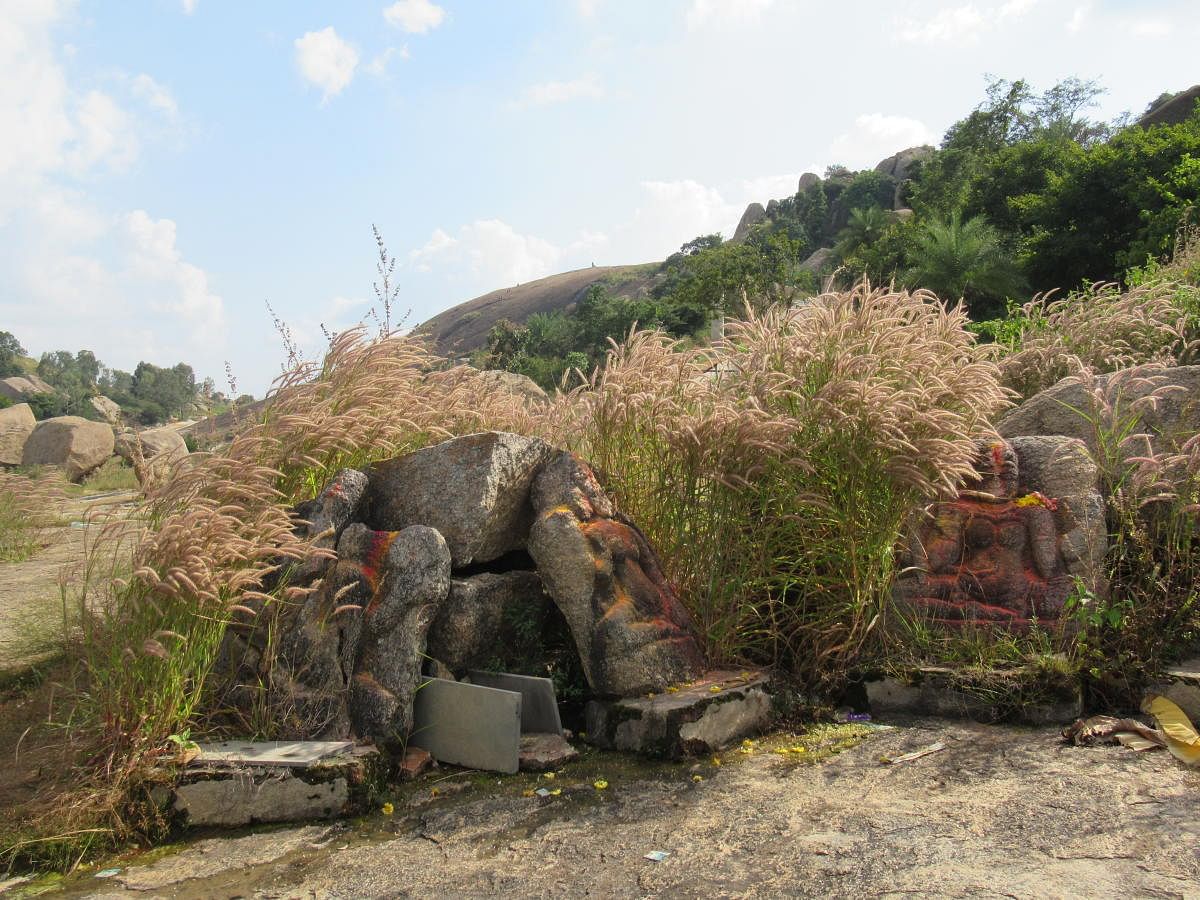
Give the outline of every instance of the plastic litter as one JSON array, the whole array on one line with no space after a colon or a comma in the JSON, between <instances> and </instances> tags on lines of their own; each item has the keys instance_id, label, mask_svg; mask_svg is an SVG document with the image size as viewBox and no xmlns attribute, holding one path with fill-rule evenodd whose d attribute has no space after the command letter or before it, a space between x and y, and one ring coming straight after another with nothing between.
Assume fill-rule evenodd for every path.
<instances>
[{"instance_id":1,"label":"plastic litter","mask_svg":"<svg viewBox=\"0 0 1200 900\"><path fill-rule=\"evenodd\" d=\"M924 748L904 754L894 758L886 757L882 757L880 761L885 765L893 765L918 759L931 754L939 752L946 749L946 744L942 742L938 742Z\"/></svg>"},{"instance_id":2,"label":"plastic litter","mask_svg":"<svg viewBox=\"0 0 1200 900\"><path fill-rule=\"evenodd\" d=\"M121 868L108 868L95 873L95 878L111 878L117 875L121 872Z\"/></svg>"},{"instance_id":3,"label":"plastic litter","mask_svg":"<svg viewBox=\"0 0 1200 900\"><path fill-rule=\"evenodd\" d=\"M671 854L669 851L654 850L645 854L643 858L655 862L661 862L668 858Z\"/></svg>"}]
</instances>

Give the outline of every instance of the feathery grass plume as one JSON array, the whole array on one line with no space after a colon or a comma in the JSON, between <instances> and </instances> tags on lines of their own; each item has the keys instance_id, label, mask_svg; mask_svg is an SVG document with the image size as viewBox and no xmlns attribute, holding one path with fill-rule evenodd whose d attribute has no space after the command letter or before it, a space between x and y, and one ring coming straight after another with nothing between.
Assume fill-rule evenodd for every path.
<instances>
[{"instance_id":1,"label":"feathery grass plume","mask_svg":"<svg viewBox=\"0 0 1200 900\"><path fill-rule=\"evenodd\" d=\"M65 497L60 479L53 474L44 474L34 477L16 473L0 472L0 562L15 562L30 558L39 548L45 539L46 531L55 523L57 506Z\"/></svg>"},{"instance_id":2,"label":"feathery grass plume","mask_svg":"<svg viewBox=\"0 0 1200 900\"><path fill-rule=\"evenodd\" d=\"M1085 389L1088 403L1080 412L1093 431L1088 442L1100 472L1109 533L1105 570L1108 589L1075 610L1083 626L1076 649L1095 683L1094 690L1117 705L1129 703L1172 662L1200 646L1200 434L1180 437L1148 433L1143 418L1152 407L1183 389L1171 383L1161 366L1148 364L1110 374L1102 381L1089 369L1076 376Z\"/></svg>"},{"instance_id":3,"label":"feathery grass plume","mask_svg":"<svg viewBox=\"0 0 1200 900\"><path fill-rule=\"evenodd\" d=\"M610 351L606 365L586 385L559 396L547 415L556 433L595 465L618 502L644 528L707 637L714 657L775 663L812 681L837 678L888 604L896 540L906 519L930 499L949 493L971 472L976 438L990 433L989 420L1006 402L995 365L973 344L962 309L948 310L932 294L880 291L863 282L847 292L826 294L796 308L774 308L727 327L726 339L707 349L684 347L658 332L637 332Z\"/></svg>"},{"instance_id":4,"label":"feathery grass plume","mask_svg":"<svg viewBox=\"0 0 1200 900\"><path fill-rule=\"evenodd\" d=\"M1025 399L1086 368L1104 373L1152 362L1171 363L1189 352L1188 312L1180 305L1179 285L1160 279L1123 290L1115 283L1097 283L1053 301L1051 293L1039 295L1022 307L1018 320L1020 325L1000 362L1003 383Z\"/></svg>"}]
</instances>

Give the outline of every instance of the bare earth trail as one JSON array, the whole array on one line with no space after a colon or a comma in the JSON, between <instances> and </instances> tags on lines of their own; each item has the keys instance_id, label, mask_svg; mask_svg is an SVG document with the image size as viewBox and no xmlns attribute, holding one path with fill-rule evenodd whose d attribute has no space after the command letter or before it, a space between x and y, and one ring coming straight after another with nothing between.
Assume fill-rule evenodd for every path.
<instances>
[{"instance_id":1,"label":"bare earth trail","mask_svg":"<svg viewBox=\"0 0 1200 900\"><path fill-rule=\"evenodd\" d=\"M80 527L90 514L115 511L119 514L138 495L133 491L116 491L96 495L68 498L57 511L63 524L47 530L45 546L30 559L20 562L0 562L0 672L27 663L31 630L40 636L54 635L62 620L60 583L76 584L82 579L85 541L94 539L96 529Z\"/></svg>"},{"instance_id":2,"label":"bare earth trail","mask_svg":"<svg viewBox=\"0 0 1200 900\"><path fill-rule=\"evenodd\" d=\"M561 797L523 797L534 776L491 781L430 801L428 781L406 800L397 797L395 814L330 826L313 825L240 836L203 839L147 866L130 865L109 882L88 876L66 888L71 895L97 897L781 897L1200 897L1200 771L1187 769L1163 752L1139 754L1119 748L1077 748L1061 745L1055 730L925 721L876 733L864 743L818 765L794 765L771 753L727 754L720 769L703 761L704 781L695 784L686 765L621 774L614 757L593 757L558 775ZM948 744L945 751L890 767L879 760L938 741ZM609 775L610 789L596 793L590 782L601 773ZM660 864L642 858L651 849L671 852Z\"/></svg>"}]
</instances>

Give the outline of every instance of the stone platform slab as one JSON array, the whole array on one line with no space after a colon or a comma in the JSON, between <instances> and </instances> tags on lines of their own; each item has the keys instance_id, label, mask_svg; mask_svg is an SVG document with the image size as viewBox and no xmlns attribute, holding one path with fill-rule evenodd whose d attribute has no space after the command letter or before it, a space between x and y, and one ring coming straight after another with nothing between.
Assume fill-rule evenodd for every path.
<instances>
[{"instance_id":1,"label":"stone platform slab","mask_svg":"<svg viewBox=\"0 0 1200 900\"><path fill-rule=\"evenodd\" d=\"M924 667L915 670L903 678L889 677L866 682L866 691L872 715L878 721L892 715L927 716L955 719L967 719L984 723L1009 722L1036 726L1067 724L1082 716L1084 712L1082 690L1078 683L1064 678L1044 677L1038 673L1022 669L980 676L942 667Z\"/></svg>"},{"instance_id":2,"label":"stone platform slab","mask_svg":"<svg viewBox=\"0 0 1200 900\"><path fill-rule=\"evenodd\" d=\"M375 747L350 747L343 752L302 766L293 763L268 765L259 763L237 764L226 759L211 763L200 757L185 770L169 804L182 824L189 827L210 826L235 827L263 823L292 822L355 815L370 808L373 798L382 785L386 773L382 758Z\"/></svg>"},{"instance_id":3,"label":"stone platform slab","mask_svg":"<svg viewBox=\"0 0 1200 900\"><path fill-rule=\"evenodd\" d=\"M715 670L686 685L673 686L666 693L606 701L591 701L586 708L587 740L598 747L670 758L711 753L766 728L771 716L771 699L768 693L769 674L760 670L740 671Z\"/></svg>"}]
</instances>

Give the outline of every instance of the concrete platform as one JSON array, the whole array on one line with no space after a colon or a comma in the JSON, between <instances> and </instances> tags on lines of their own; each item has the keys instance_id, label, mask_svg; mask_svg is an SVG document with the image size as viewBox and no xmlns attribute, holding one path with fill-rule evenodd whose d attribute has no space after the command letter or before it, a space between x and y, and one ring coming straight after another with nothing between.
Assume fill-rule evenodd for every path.
<instances>
[{"instance_id":1,"label":"concrete platform","mask_svg":"<svg viewBox=\"0 0 1200 900\"><path fill-rule=\"evenodd\" d=\"M705 754L725 748L747 736L761 732L770 723L771 699L767 691L770 676L765 671L712 671L696 681L661 694L607 701L591 701L586 708L587 740L598 747L670 758Z\"/></svg>"},{"instance_id":2,"label":"concrete platform","mask_svg":"<svg viewBox=\"0 0 1200 900\"><path fill-rule=\"evenodd\" d=\"M294 822L358 814L370 808L386 777L384 762L375 747L352 747L346 751L303 766L295 765L236 764L224 759L212 764L200 757L185 770L168 804L182 824L189 827L210 826L235 827L261 823Z\"/></svg>"}]
</instances>

